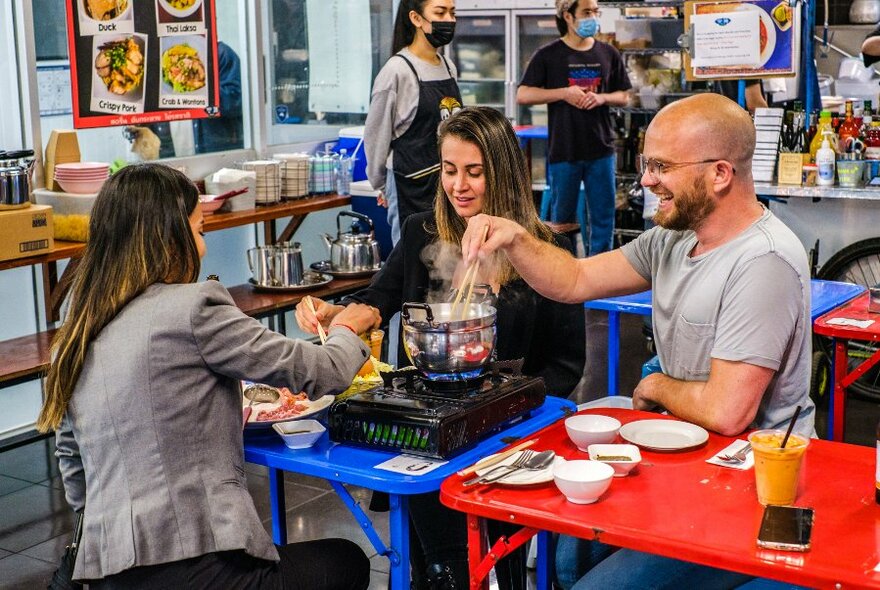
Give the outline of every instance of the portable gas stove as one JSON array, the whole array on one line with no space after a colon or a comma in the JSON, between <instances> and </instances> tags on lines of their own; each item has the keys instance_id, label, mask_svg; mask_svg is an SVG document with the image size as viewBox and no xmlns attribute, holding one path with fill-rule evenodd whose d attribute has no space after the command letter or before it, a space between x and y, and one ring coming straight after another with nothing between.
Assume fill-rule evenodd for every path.
<instances>
[{"instance_id":1,"label":"portable gas stove","mask_svg":"<svg viewBox=\"0 0 880 590\"><path fill-rule=\"evenodd\" d=\"M382 374L384 384L334 403L329 412L329 427L331 440L353 445L444 459L459 453L496 431L520 419L533 409L543 405L546 389L543 379L521 375L523 360L491 362L481 376L460 380L429 380L413 367Z\"/></svg>"}]
</instances>

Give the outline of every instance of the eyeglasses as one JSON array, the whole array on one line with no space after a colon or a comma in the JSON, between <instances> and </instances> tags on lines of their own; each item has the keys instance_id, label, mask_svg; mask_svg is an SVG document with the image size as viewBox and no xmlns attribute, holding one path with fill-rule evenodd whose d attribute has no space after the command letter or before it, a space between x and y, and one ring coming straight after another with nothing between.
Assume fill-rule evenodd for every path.
<instances>
[{"instance_id":1,"label":"eyeglasses","mask_svg":"<svg viewBox=\"0 0 880 590\"><path fill-rule=\"evenodd\" d=\"M593 17L599 17L602 15L602 11L598 9L593 10L589 9L581 11L581 14L588 18Z\"/></svg>"},{"instance_id":2,"label":"eyeglasses","mask_svg":"<svg viewBox=\"0 0 880 590\"><path fill-rule=\"evenodd\" d=\"M658 181L666 174L676 169L683 167L721 161L724 159L716 158L689 162L667 163L651 158L646 157L644 154L638 154L636 163L637 173L641 176L646 173L654 179ZM734 175L737 171L733 168Z\"/></svg>"}]
</instances>

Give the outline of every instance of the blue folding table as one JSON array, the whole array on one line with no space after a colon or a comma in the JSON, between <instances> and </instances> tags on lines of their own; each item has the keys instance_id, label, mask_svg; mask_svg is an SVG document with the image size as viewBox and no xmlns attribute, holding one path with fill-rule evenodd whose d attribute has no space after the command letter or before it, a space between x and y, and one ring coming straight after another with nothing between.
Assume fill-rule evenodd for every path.
<instances>
[{"instance_id":1,"label":"blue folding table","mask_svg":"<svg viewBox=\"0 0 880 590\"><path fill-rule=\"evenodd\" d=\"M619 353L620 331L620 314L625 313L650 316L652 311L651 290L629 295L585 301L585 307L589 309L606 310L608 314L608 395L613 396L619 394ZM866 290L864 286L841 282L812 279L811 284L811 320L815 321L818 317L850 300Z\"/></svg>"},{"instance_id":2,"label":"blue folding table","mask_svg":"<svg viewBox=\"0 0 880 590\"><path fill-rule=\"evenodd\" d=\"M442 481L454 473L507 446L511 440L521 439L576 410L574 403L562 398L548 396L542 406L532 411L528 417L482 441L474 447L452 458L444 465L421 476L409 475L374 468L396 454L330 442L327 432L313 447L297 450L288 449L273 431L246 431L244 441L245 461L269 467L269 475L273 541L277 544L286 544L287 538L283 470L322 478L327 480L354 516L378 553L387 557L390 562L390 578L392 590L409 589L409 557L408 495L439 491ZM369 517L342 484L350 484L388 493L390 498L390 538L387 547L375 530Z\"/></svg>"}]
</instances>

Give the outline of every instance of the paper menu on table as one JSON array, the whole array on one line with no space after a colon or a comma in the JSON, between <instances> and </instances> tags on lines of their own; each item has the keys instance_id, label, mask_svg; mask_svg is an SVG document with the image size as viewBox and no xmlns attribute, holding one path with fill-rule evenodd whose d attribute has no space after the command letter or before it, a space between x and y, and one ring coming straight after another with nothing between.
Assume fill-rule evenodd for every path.
<instances>
[{"instance_id":1,"label":"paper menu on table","mask_svg":"<svg viewBox=\"0 0 880 590\"><path fill-rule=\"evenodd\" d=\"M448 461L411 455L401 454L374 466L375 468L413 476L417 476L426 474L448 463Z\"/></svg>"}]
</instances>

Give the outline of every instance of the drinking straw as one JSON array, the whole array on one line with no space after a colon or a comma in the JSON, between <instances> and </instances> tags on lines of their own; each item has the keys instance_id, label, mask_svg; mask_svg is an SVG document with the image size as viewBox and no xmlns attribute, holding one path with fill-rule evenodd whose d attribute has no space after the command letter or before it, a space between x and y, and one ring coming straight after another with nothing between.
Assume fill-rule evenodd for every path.
<instances>
[{"instance_id":1,"label":"drinking straw","mask_svg":"<svg viewBox=\"0 0 880 590\"><path fill-rule=\"evenodd\" d=\"M798 405L790 422L786 433L781 445L781 448L785 448L787 442L789 438L792 431L794 425L802 409L802 406Z\"/></svg>"}]
</instances>

